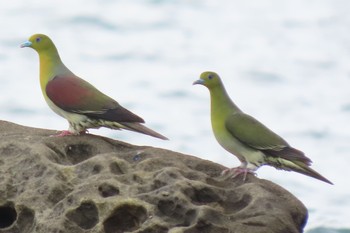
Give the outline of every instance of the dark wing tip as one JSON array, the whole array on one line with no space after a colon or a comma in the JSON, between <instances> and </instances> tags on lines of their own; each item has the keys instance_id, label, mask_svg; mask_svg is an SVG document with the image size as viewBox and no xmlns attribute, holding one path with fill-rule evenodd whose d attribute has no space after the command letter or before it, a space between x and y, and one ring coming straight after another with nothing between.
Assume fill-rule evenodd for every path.
<instances>
[{"instance_id":1,"label":"dark wing tip","mask_svg":"<svg viewBox=\"0 0 350 233\"><path fill-rule=\"evenodd\" d=\"M93 113L93 112L84 114L86 115L93 118L100 119L117 122L130 122L145 123L145 121L140 117L128 110L120 106L117 107L112 109L109 109L102 113Z\"/></svg>"},{"instance_id":2,"label":"dark wing tip","mask_svg":"<svg viewBox=\"0 0 350 233\"><path fill-rule=\"evenodd\" d=\"M312 164L312 160L305 156L305 154L301 151L299 150L289 146L286 146L279 150L275 150L271 149L265 150L268 154L273 156L276 157L280 157L287 160L294 161L298 161L303 163L309 166Z\"/></svg>"}]
</instances>

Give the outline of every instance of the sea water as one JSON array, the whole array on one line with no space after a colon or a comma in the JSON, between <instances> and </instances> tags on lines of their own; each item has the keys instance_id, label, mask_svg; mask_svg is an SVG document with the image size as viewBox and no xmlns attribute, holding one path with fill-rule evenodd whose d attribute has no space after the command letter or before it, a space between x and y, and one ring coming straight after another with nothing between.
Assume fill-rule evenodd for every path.
<instances>
[{"instance_id":1,"label":"sea water","mask_svg":"<svg viewBox=\"0 0 350 233\"><path fill-rule=\"evenodd\" d=\"M333 232L338 233L350 232L350 187L348 178L350 143L350 13L350 2L345 0L253 0L249 1L229 0L84 0L38 1L13 0L0 2L0 119L29 126L59 130L68 128L66 121L53 113L44 102L39 85L38 74L38 55L31 49L20 49L19 45L34 33L45 33L53 39L66 65L77 75L85 79L132 111L144 118L148 126L169 137L171 141L163 141L135 133L102 129L89 132L136 144L160 147L192 155L231 167L240 165L238 160L219 146L212 135L209 111L209 94L205 87L191 85L203 71L210 70L219 72L231 97L242 110L254 116L270 128L282 136L293 146L305 152L314 162L312 167L333 182L333 186L299 174L276 170L270 167L264 167L258 170L258 177L270 180L280 185L292 193L305 204L310 212L306 232L313 233Z\"/></svg>"}]
</instances>

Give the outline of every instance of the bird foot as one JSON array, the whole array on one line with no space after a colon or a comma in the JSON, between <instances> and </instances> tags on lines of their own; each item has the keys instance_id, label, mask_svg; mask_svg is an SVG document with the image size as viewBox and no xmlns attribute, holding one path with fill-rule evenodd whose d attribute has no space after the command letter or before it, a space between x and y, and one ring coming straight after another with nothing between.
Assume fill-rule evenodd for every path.
<instances>
[{"instance_id":1,"label":"bird foot","mask_svg":"<svg viewBox=\"0 0 350 233\"><path fill-rule=\"evenodd\" d=\"M89 131L87 130L82 130L84 131L80 131L79 134L80 135L85 135L89 133Z\"/></svg>"},{"instance_id":2,"label":"bird foot","mask_svg":"<svg viewBox=\"0 0 350 233\"><path fill-rule=\"evenodd\" d=\"M58 134L52 135L49 137L61 137L65 136L74 135L74 134L67 130L64 130L62 131Z\"/></svg>"},{"instance_id":3,"label":"bird foot","mask_svg":"<svg viewBox=\"0 0 350 233\"><path fill-rule=\"evenodd\" d=\"M235 178L237 176L241 174L243 174L243 181L245 181L247 176L247 172L248 173L255 175L257 174L254 171L254 170L248 168L238 167L234 167L236 168L231 168L223 170L221 174L221 175L225 175L230 174L231 178Z\"/></svg>"},{"instance_id":4,"label":"bird foot","mask_svg":"<svg viewBox=\"0 0 350 233\"><path fill-rule=\"evenodd\" d=\"M61 131L61 133L55 135L51 135L51 137L61 137L75 135L84 135L88 133L88 131L86 130L81 131L77 134L73 133L68 130L65 130Z\"/></svg>"}]
</instances>

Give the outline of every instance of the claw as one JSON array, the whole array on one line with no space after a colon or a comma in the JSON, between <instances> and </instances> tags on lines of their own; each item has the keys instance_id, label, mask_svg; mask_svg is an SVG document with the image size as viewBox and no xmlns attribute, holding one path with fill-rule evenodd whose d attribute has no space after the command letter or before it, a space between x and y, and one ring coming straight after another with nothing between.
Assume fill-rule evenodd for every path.
<instances>
[{"instance_id":1,"label":"claw","mask_svg":"<svg viewBox=\"0 0 350 233\"><path fill-rule=\"evenodd\" d=\"M84 131L80 131L79 134L80 135L85 135L89 133L88 130L82 130Z\"/></svg>"},{"instance_id":2,"label":"claw","mask_svg":"<svg viewBox=\"0 0 350 233\"><path fill-rule=\"evenodd\" d=\"M61 137L75 135L84 135L88 133L88 131L86 130L81 131L77 134L73 133L68 130L65 130L61 131L61 133L49 136L52 137Z\"/></svg>"},{"instance_id":3,"label":"claw","mask_svg":"<svg viewBox=\"0 0 350 233\"><path fill-rule=\"evenodd\" d=\"M49 136L52 137L61 137L65 136L74 135L74 134L67 130L63 130L62 132L61 130L61 133Z\"/></svg>"},{"instance_id":4,"label":"claw","mask_svg":"<svg viewBox=\"0 0 350 233\"><path fill-rule=\"evenodd\" d=\"M254 170L248 168L238 167L234 167L236 168L231 168L223 170L221 174L221 175L225 175L230 174L231 178L234 178L239 175L243 173L244 174L243 177L243 181L245 181L247 176L247 172L248 173L255 175L256 175L254 171Z\"/></svg>"}]
</instances>

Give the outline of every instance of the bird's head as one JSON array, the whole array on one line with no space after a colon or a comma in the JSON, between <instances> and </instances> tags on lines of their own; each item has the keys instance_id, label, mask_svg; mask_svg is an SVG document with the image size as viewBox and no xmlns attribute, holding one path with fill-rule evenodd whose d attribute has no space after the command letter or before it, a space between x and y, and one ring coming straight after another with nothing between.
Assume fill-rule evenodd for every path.
<instances>
[{"instance_id":1,"label":"bird's head","mask_svg":"<svg viewBox=\"0 0 350 233\"><path fill-rule=\"evenodd\" d=\"M222 84L221 80L219 76L219 75L214 72L209 71L205 71L207 72L203 72L200 76L200 79L199 79L194 82L193 81L193 85L198 84L206 86L209 90L215 87L223 85Z\"/></svg>"},{"instance_id":2,"label":"bird's head","mask_svg":"<svg viewBox=\"0 0 350 233\"><path fill-rule=\"evenodd\" d=\"M29 39L20 45L21 48L28 47L32 48L38 52L39 53L41 52L49 49L55 47L51 39L47 36L43 34L33 34Z\"/></svg>"}]
</instances>

